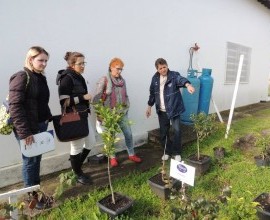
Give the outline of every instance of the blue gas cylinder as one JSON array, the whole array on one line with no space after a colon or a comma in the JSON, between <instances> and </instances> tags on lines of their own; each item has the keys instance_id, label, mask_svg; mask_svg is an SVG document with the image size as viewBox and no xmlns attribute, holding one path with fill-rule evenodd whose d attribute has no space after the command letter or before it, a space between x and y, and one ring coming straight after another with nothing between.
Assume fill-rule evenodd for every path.
<instances>
[{"instance_id":1,"label":"blue gas cylinder","mask_svg":"<svg viewBox=\"0 0 270 220\"><path fill-rule=\"evenodd\" d=\"M182 92L183 102L185 107L185 111L181 114L181 122L184 124L190 125L194 123L192 121L190 118L191 114L197 114L198 108L199 99L200 85L200 81L197 77L197 70L188 70L188 73L187 78L195 89L195 92L192 94L189 93L186 88L183 88Z\"/></svg>"},{"instance_id":2,"label":"blue gas cylinder","mask_svg":"<svg viewBox=\"0 0 270 220\"><path fill-rule=\"evenodd\" d=\"M203 112L208 115L210 103L212 91L214 81L211 75L212 69L208 69L204 68L202 70L202 75L199 77L198 77L200 81L200 93L199 98L198 113L201 112Z\"/></svg>"}]
</instances>

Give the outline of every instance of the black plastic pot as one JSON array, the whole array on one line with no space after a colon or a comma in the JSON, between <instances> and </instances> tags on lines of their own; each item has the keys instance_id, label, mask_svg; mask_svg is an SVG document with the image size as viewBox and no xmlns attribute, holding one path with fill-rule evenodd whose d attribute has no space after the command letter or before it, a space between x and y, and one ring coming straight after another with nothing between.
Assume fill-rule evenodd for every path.
<instances>
[{"instance_id":1,"label":"black plastic pot","mask_svg":"<svg viewBox=\"0 0 270 220\"><path fill-rule=\"evenodd\" d=\"M261 204L261 207L257 207L256 210L257 208L257 215L259 220L269 220L270 218L270 193L263 193L258 196L258 197L254 199L254 202L257 202Z\"/></svg>"},{"instance_id":2,"label":"black plastic pot","mask_svg":"<svg viewBox=\"0 0 270 220\"><path fill-rule=\"evenodd\" d=\"M101 211L108 214L112 219L119 215L123 213L133 205L134 201L134 200L126 196L116 192L114 193L115 199L115 204L112 203L112 196L111 194L98 201L97 204L100 210Z\"/></svg>"},{"instance_id":3,"label":"black plastic pot","mask_svg":"<svg viewBox=\"0 0 270 220\"><path fill-rule=\"evenodd\" d=\"M207 155L202 155L201 153L199 160L198 159L196 154L195 154L188 157L185 162L189 165L195 167L195 174L196 176L200 176L204 174L209 170L211 162L211 157Z\"/></svg>"},{"instance_id":4,"label":"black plastic pot","mask_svg":"<svg viewBox=\"0 0 270 220\"><path fill-rule=\"evenodd\" d=\"M170 199L171 189L166 186L164 185L166 185L162 180L162 175L160 172L149 179L148 182L150 186L150 187L155 194L159 197L165 200ZM176 180L173 180L172 184L173 186L176 182Z\"/></svg>"}]
</instances>

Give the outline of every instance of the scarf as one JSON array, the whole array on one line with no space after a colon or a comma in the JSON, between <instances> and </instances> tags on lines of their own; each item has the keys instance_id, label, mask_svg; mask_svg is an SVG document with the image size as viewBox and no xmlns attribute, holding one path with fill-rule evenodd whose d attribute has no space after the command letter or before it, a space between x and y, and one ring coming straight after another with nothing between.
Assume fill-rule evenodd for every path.
<instances>
[{"instance_id":1,"label":"scarf","mask_svg":"<svg viewBox=\"0 0 270 220\"><path fill-rule=\"evenodd\" d=\"M107 84L106 93L108 95L110 95L110 107L113 108L119 103L120 104L127 104L126 101L127 101L126 98L127 94L126 93L126 87L125 80L120 76L117 78L112 77L110 73L108 75L108 79L110 79ZM118 91L120 92L115 92Z\"/></svg>"}]
</instances>

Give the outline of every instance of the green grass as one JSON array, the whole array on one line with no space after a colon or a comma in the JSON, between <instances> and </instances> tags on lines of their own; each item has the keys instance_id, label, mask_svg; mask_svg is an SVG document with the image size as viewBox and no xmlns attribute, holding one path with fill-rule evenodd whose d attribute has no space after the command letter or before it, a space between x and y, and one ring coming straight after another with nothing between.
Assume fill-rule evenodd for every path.
<instances>
[{"instance_id":1,"label":"green grass","mask_svg":"<svg viewBox=\"0 0 270 220\"><path fill-rule=\"evenodd\" d=\"M246 117L235 122L231 126L231 130L228 139L224 139L226 127L225 126L219 131L207 138L201 145L201 153L209 155L213 158L213 147L222 146L226 149L226 157L220 162L213 160L210 171L202 177L196 177L194 187L189 187L187 192L190 198L195 199L202 196L207 199L211 200L216 199L221 192L222 187L229 184L232 188L232 194L239 198L243 197L248 204L261 193L270 191L269 186L270 168L266 167L257 167L254 162L253 156L259 149L252 149L244 152L233 147L235 140L247 134L256 134L270 127L270 110L265 110L257 113L251 117ZM115 191L120 192L136 200L133 206L127 213L117 218L119 219L160 220L167 220L174 219L174 215L172 211L172 207L176 207L181 208L178 198L166 201L159 199L151 190L147 181L150 177L157 173L159 167L156 167L144 173L133 173L125 177L119 179L113 182ZM97 188L86 195L70 200L66 200L63 204L49 212L40 215L37 219L56 219L81 220L85 219L94 220L108 219L107 215L99 212L96 202L110 193L109 188ZM189 155L196 152L196 143L193 143L186 147L182 157L185 158ZM226 210L226 217L221 217L217 219L235 219L235 212L232 207L230 211Z\"/></svg>"}]
</instances>

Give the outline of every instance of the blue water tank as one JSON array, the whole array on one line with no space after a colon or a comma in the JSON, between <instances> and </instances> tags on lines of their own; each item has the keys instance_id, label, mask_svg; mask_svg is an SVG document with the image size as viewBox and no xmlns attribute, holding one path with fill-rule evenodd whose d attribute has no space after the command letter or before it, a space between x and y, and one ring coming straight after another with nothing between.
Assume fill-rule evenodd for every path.
<instances>
[{"instance_id":1,"label":"blue water tank","mask_svg":"<svg viewBox=\"0 0 270 220\"><path fill-rule=\"evenodd\" d=\"M192 121L190 118L191 114L197 114L198 108L199 99L200 85L200 81L197 77L197 70L188 70L188 73L187 78L195 89L195 92L192 94L189 93L186 88L183 88L182 93L183 100L185 108L185 113L184 111L181 115L181 122L184 124L190 125L194 123Z\"/></svg>"},{"instance_id":2,"label":"blue water tank","mask_svg":"<svg viewBox=\"0 0 270 220\"><path fill-rule=\"evenodd\" d=\"M200 93L199 98L198 113L201 112L203 112L208 115L210 103L212 91L214 81L211 75L212 69L208 69L204 68L202 70L202 75L199 77L198 77L200 81Z\"/></svg>"}]
</instances>

